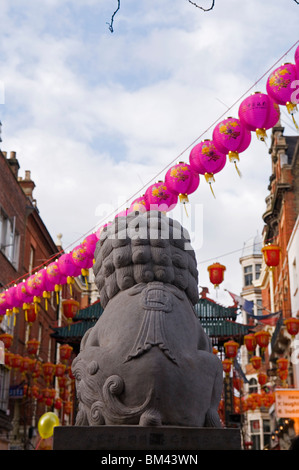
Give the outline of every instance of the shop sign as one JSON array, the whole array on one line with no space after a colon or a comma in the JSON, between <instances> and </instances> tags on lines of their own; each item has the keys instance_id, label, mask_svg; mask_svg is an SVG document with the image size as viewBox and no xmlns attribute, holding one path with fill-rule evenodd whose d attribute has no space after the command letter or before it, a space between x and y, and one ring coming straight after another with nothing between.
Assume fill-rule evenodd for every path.
<instances>
[{"instance_id":1,"label":"shop sign","mask_svg":"<svg viewBox=\"0 0 299 470\"><path fill-rule=\"evenodd\" d=\"M277 389L275 392L275 400L276 416L279 418L299 418L299 389Z\"/></svg>"}]
</instances>

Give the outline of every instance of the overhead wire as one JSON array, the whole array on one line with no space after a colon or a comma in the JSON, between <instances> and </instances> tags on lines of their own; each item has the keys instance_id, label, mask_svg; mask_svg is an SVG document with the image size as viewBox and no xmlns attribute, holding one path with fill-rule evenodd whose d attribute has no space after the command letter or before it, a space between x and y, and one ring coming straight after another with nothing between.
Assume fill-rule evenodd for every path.
<instances>
[{"instance_id":1,"label":"overhead wire","mask_svg":"<svg viewBox=\"0 0 299 470\"><path fill-rule=\"evenodd\" d=\"M142 194L143 190L149 186L154 181L163 173L175 162L179 160L182 156L185 153L192 147L212 128L235 106L266 76L277 64L281 62L286 55L299 43L298 39L294 44L267 69L244 93L236 100L215 120L195 139L185 148L170 162L159 171L154 177L149 180L137 191L133 194L114 210L103 218L97 224L82 235L75 241L70 244L64 249L58 252L35 269L39 269L43 266L47 265L50 260L54 259L62 253L64 253L77 243L104 223L120 211L122 207L127 207L128 203L138 196ZM24 278L30 273L28 272L17 279L10 282L4 288Z\"/></svg>"}]
</instances>

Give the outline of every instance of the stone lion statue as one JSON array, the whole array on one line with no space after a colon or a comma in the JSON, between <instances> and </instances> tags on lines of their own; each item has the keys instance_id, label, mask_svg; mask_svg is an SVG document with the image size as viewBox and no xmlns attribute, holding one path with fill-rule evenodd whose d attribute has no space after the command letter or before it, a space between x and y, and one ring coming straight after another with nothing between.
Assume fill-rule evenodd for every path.
<instances>
[{"instance_id":1,"label":"stone lion statue","mask_svg":"<svg viewBox=\"0 0 299 470\"><path fill-rule=\"evenodd\" d=\"M149 211L116 218L110 227L102 233L96 247L94 268L95 278L104 311L94 327L88 330L82 340L79 354L73 362L72 369L76 379L76 388L79 406L75 425L124 425L222 427L217 411L223 386L223 374L221 361L212 352L211 344L194 311L194 306L198 300L198 274L195 254L190 245L190 237L180 224L158 211Z\"/></svg>"}]
</instances>

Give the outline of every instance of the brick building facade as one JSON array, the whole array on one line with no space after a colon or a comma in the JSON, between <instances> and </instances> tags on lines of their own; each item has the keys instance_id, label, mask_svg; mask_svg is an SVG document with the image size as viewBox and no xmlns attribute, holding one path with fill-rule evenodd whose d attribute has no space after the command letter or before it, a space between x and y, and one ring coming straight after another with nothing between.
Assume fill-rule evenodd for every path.
<instances>
[{"instance_id":1,"label":"brick building facade","mask_svg":"<svg viewBox=\"0 0 299 470\"><path fill-rule=\"evenodd\" d=\"M54 260L61 249L53 240L41 218L33 192L35 186L29 171L25 171L25 177L20 177L19 172L20 167L15 152L10 152L9 158L6 153L0 151L0 292L19 282L29 274L34 272L49 260ZM0 449L10 448L25 449L29 447L33 431L37 426L38 419L47 409L43 400L33 400L25 394L32 382L32 376L22 374L20 370L10 368L0 362ZM14 337L10 352L24 357L28 356L27 345L28 339L37 339L40 343L36 358L42 363L49 361L55 363L57 358L57 344L52 335L53 329L61 319L61 298L71 297L65 285L58 301L55 292L51 293L51 297L46 304L42 298L40 303L37 318L31 325L26 321L24 311L21 307L12 319L6 315L0 317L0 333L10 333ZM81 293L86 289L84 284L77 280L72 291L73 297L81 303ZM39 377L41 387L45 385Z\"/></svg>"}]
</instances>

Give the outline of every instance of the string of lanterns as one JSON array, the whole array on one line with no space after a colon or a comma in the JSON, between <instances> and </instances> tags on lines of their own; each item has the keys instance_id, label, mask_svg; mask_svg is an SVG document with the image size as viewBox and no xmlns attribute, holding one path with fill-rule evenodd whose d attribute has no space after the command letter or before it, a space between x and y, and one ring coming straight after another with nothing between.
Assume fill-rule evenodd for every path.
<instances>
[{"instance_id":1,"label":"string of lanterns","mask_svg":"<svg viewBox=\"0 0 299 470\"><path fill-rule=\"evenodd\" d=\"M245 151L251 143L251 132L256 132L258 139L263 141L267 138L266 131L276 124L280 116L279 105L285 106L294 119L294 113L297 109L296 104L292 98L294 93L293 83L299 79L299 45L295 53L295 64L284 64L273 71L268 78L266 87L267 93L255 92L243 100L239 107L238 118L229 117L218 123L213 131L212 140L206 139L193 147L189 156L189 163L180 162L169 169L166 174L164 181L159 181L149 186L143 195L135 199L128 209L119 213L115 217L125 215L133 211L145 212L151 209L167 212L173 209L179 201L184 204L188 202L188 196L198 189L200 182L200 175L204 176L213 193L212 185L215 181L215 175L221 171L226 164L227 158L234 163L239 174L237 163L240 159L239 154ZM37 313L41 299L44 299L46 309L51 292L56 292L58 302L62 285L67 284L72 294L72 286L75 277L82 275L87 280L88 269L92 267L96 244L102 232L110 223L108 222L86 238L69 253L63 254L57 259L27 278L0 293L0 316L16 314L23 307L26 316L32 313L32 303ZM221 281L221 274L218 269L219 282L215 282L218 286Z\"/></svg>"},{"instance_id":2,"label":"string of lanterns","mask_svg":"<svg viewBox=\"0 0 299 470\"><path fill-rule=\"evenodd\" d=\"M36 357L40 343L36 339L32 339L27 342L27 356L22 356L18 354L14 354L9 351L13 338L11 334L5 333L0 336L0 340L3 341L5 348L5 365L8 369L18 372L22 375L24 382L24 395L34 399L40 403L44 403L46 407L54 407L57 411L61 410L68 415L72 413L73 409L73 403L70 399L70 395L69 388L74 389L74 377L69 364L73 348L67 344L60 346L60 362L55 364L48 361L44 363L37 359ZM58 384L58 397L56 388L50 387L56 377ZM29 375L32 380L32 385L26 384L26 379ZM40 387L40 379L44 379L46 387Z\"/></svg>"}]
</instances>

